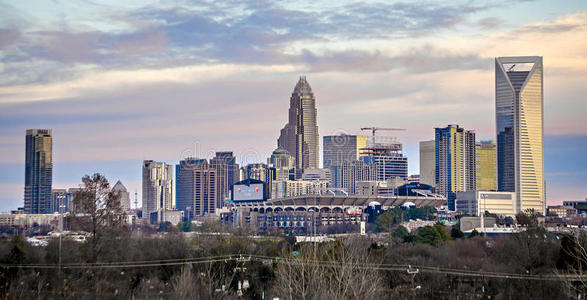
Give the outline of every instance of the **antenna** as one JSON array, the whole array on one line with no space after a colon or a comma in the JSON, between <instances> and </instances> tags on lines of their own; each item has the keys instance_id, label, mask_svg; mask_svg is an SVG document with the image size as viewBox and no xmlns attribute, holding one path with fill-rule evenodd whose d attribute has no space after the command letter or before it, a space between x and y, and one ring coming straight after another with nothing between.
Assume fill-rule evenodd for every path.
<instances>
[{"instance_id":1,"label":"antenna","mask_svg":"<svg viewBox=\"0 0 587 300\"><path fill-rule=\"evenodd\" d=\"M512 71L516 65L517 64L513 64L512 66L508 68L508 72Z\"/></svg>"}]
</instances>

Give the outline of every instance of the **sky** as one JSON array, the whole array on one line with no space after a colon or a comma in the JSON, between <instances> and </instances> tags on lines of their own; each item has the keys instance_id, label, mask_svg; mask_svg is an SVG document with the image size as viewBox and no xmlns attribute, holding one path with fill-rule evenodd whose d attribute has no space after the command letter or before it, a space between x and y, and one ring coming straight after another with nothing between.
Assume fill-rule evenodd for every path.
<instances>
[{"instance_id":1,"label":"sky","mask_svg":"<svg viewBox=\"0 0 587 300\"><path fill-rule=\"evenodd\" d=\"M299 76L306 76L316 96L320 136L342 133L361 134L360 127L378 126L406 128L395 134L404 145L411 175L419 173L418 142L434 138L434 128L454 124L476 131L478 140L495 139L494 57L502 56L544 56L544 116L546 189L548 204L587 199L587 121L583 120L587 107L587 1L335 1L222 1L0 1L0 212L23 206L25 129L30 128L53 128L53 188L77 187L85 174L102 173L113 183L120 179L141 202L141 162L147 158L174 164L186 156L211 157L215 151L233 150L239 163L264 162L276 146L277 136L287 120L288 101Z\"/></svg>"}]
</instances>

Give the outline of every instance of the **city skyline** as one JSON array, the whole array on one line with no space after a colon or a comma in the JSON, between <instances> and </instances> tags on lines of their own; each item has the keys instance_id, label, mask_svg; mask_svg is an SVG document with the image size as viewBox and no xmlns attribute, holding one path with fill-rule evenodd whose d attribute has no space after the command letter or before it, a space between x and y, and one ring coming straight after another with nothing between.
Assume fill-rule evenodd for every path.
<instances>
[{"instance_id":1,"label":"city skyline","mask_svg":"<svg viewBox=\"0 0 587 300\"><path fill-rule=\"evenodd\" d=\"M0 90L1 176L0 211L22 206L24 169L24 130L30 128L52 128L54 138L53 188L77 187L83 175L102 171L112 183L122 180L131 194L140 189L141 160L150 159L174 164L191 153L210 159L215 151L233 150L239 163L264 162L274 149L278 131L285 122L291 86L300 75L307 75L318 101L320 137L339 133L360 134L359 128L365 126L399 126L409 130L398 134L406 149L411 174L418 173L418 142L433 139L433 128L453 123L476 131L479 140L495 139L493 61L497 56L539 55L544 57L545 171L547 199L553 201L585 199L587 193L581 185L587 178L586 161L582 154L587 145L587 128L580 113L587 109L582 97L587 71L585 53L587 16L584 2L570 2L548 9L532 4L533 15L517 19L501 14L509 9L524 10L525 3L502 4L491 7L473 4L435 7L439 13L403 26L377 15L372 4L364 4L353 18L371 16L378 26L356 25L347 36L338 36L318 23L306 22L301 29L294 26L296 18L312 16L312 10L325 11L319 7L284 7L281 12L290 16L284 24L271 23L267 9L248 6L243 17L232 11L225 13L225 18L244 21L237 29L257 29L269 24L276 29L273 37L261 36L249 42L267 48L267 53L206 53L196 52L205 61L182 56L186 64L170 60L169 51L194 47L188 36L182 45L179 27L200 19L208 30L215 30L218 21L212 16L205 18L193 11L176 8L166 11L146 8L134 14L132 5L120 14L129 18L110 25L99 19L85 18L84 11L62 20L59 11L67 11L66 5L44 4L25 13L22 4L2 4L4 17L0 27L0 49L3 53ZM425 6L416 4L386 6L380 8L395 12L426 12ZM165 20L168 16L174 12L180 21L165 26L130 21ZM110 43L115 54L109 55L98 41ZM218 31L219 39L212 41L221 47L227 32ZM447 39L445 43L426 32L432 31ZM339 44L340 39L350 41L344 50ZM111 7L102 8L105 16ZM394 25L388 31L384 25Z\"/></svg>"}]
</instances>

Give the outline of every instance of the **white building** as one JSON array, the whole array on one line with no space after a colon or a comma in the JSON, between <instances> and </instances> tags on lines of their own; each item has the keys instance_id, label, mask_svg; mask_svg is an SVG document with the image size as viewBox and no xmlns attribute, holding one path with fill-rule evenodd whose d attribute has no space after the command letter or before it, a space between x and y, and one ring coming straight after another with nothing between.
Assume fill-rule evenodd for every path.
<instances>
[{"instance_id":1,"label":"white building","mask_svg":"<svg viewBox=\"0 0 587 300\"><path fill-rule=\"evenodd\" d=\"M486 211L496 214L501 215L514 217L518 211L516 205L516 194L513 192L478 191L477 191L456 192L456 210L466 214L478 216Z\"/></svg>"}]
</instances>

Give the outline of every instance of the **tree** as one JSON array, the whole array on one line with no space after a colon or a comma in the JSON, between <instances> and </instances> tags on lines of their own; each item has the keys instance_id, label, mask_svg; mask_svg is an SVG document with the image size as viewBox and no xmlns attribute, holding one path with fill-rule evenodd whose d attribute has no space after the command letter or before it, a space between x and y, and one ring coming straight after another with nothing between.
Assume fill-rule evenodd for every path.
<instances>
[{"instance_id":1,"label":"tree","mask_svg":"<svg viewBox=\"0 0 587 300\"><path fill-rule=\"evenodd\" d=\"M87 175L82 178L82 186L80 191L76 192L73 202L73 207L72 214L74 222L84 230L90 234L88 242L90 252L89 257L90 262L95 262L100 252L99 243L104 235L109 232L118 231L123 228L125 219L125 214L120 202L120 195L118 191L111 191L108 180L102 174L96 173L91 176Z\"/></svg>"},{"instance_id":2,"label":"tree","mask_svg":"<svg viewBox=\"0 0 587 300\"><path fill-rule=\"evenodd\" d=\"M394 231L393 230L392 237L405 241L406 239L410 234L407 229L403 226L399 225Z\"/></svg>"},{"instance_id":3,"label":"tree","mask_svg":"<svg viewBox=\"0 0 587 300\"><path fill-rule=\"evenodd\" d=\"M451 230L451 238L453 239L457 239L462 238L464 237L464 233L458 228L459 227L453 226Z\"/></svg>"},{"instance_id":4,"label":"tree","mask_svg":"<svg viewBox=\"0 0 587 300\"><path fill-rule=\"evenodd\" d=\"M419 228L415 237L414 241L417 243L424 243L434 245L440 244L444 239L441 234L436 227L432 226L425 226Z\"/></svg>"}]
</instances>

